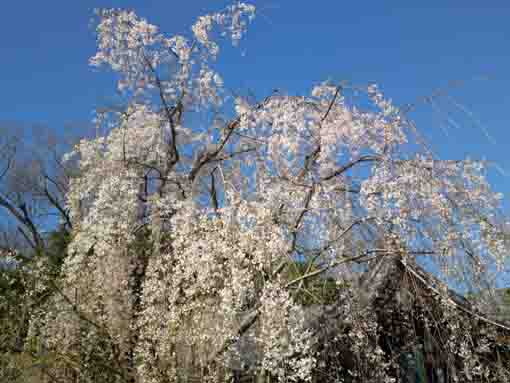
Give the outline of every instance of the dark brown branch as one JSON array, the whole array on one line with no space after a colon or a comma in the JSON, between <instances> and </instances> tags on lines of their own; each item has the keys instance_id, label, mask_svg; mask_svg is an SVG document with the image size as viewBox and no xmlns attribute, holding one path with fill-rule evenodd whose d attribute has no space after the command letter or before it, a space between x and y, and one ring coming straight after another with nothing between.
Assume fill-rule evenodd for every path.
<instances>
[{"instance_id":1,"label":"dark brown branch","mask_svg":"<svg viewBox=\"0 0 510 383\"><path fill-rule=\"evenodd\" d=\"M215 178L214 173L216 169L215 167L211 173L210 175L211 179L211 188L210 192L211 196L211 202L212 200L214 210L217 211L219 207L219 203L216 189L215 182Z\"/></svg>"},{"instance_id":2,"label":"dark brown branch","mask_svg":"<svg viewBox=\"0 0 510 383\"><path fill-rule=\"evenodd\" d=\"M13 157L11 156L10 156L7 161L8 161L5 169L0 176L0 180L6 175L9 170L11 166L13 161Z\"/></svg>"},{"instance_id":3,"label":"dark brown branch","mask_svg":"<svg viewBox=\"0 0 510 383\"><path fill-rule=\"evenodd\" d=\"M225 128L227 133L220 143L217 145L216 149L210 152L208 151L203 154L204 155L198 157L190 172L189 179L192 183L196 177L203 166L212 161L216 159L216 158L222 151L232 135L233 135L235 129L239 127L241 120L241 116L236 117L238 118L232 120L227 124ZM268 96L260 103L254 108L257 110L263 108L267 103L273 96Z\"/></svg>"},{"instance_id":4,"label":"dark brown branch","mask_svg":"<svg viewBox=\"0 0 510 383\"><path fill-rule=\"evenodd\" d=\"M37 248L37 247L33 241L32 241L28 235L22 228L18 226L17 228L18 232L20 232L24 239L25 239L32 249L36 250Z\"/></svg>"},{"instance_id":5,"label":"dark brown branch","mask_svg":"<svg viewBox=\"0 0 510 383\"><path fill-rule=\"evenodd\" d=\"M230 153L225 155L221 157L217 157L213 160L216 161L224 161L232 158L238 155L239 155L251 152L256 151L256 148L249 148L235 152Z\"/></svg>"},{"instance_id":6,"label":"dark brown branch","mask_svg":"<svg viewBox=\"0 0 510 383\"><path fill-rule=\"evenodd\" d=\"M304 166L302 170L298 176L298 179L303 178L306 173L309 169L312 164L316 159L322 149L320 140L319 138L319 142L313 152L309 155L305 156ZM325 113L322 117L319 123L318 130L322 129L322 125L327 118L331 111L335 102L337 99L342 88L340 85L336 87L336 92L331 100Z\"/></svg>"},{"instance_id":7,"label":"dark brown branch","mask_svg":"<svg viewBox=\"0 0 510 383\"><path fill-rule=\"evenodd\" d=\"M301 276L287 283L285 287L288 288L306 279L308 279L323 273L329 270L337 267L343 264L353 262L359 261L370 256L366 253L363 254L343 259L333 262L326 266Z\"/></svg>"},{"instance_id":8,"label":"dark brown branch","mask_svg":"<svg viewBox=\"0 0 510 383\"><path fill-rule=\"evenodd\" d=\"M69 215L66 209L65 210L58 201L58 199L51 195L46 185L45 184L44 191L45 195L51 204L58 210L65 221L70 230L73 228L72 223Z\"/></svg>"},{"instance_id":9,"label":"dark brown branch","mask_svg":"<svg viewBox=\"0 0 510 383\"><path fill-rule=\"evenodd\" d=\"M158 88L159 92L160 99L163 105L164 112L170 126L171 134L171 141L172 155L171 159L169 163L169 168L171 168L178 162L180 158L177 146L176 136L177 136L175 123L174 118L177 113L182 114L182 103L179 101L176 106L172 108L168 105L167 101L163 92L163 86L161 81L155 69L152 64L148 58L144 56L146 64L154 76L155 81Z\"/></svg>"},{"instance_id":10,"label":"dark brown branch","mask_svg":"<svg viewBox=\"0 0 510 383\"><path fill-rule=\"evenodd\" d=\"M321 181L327 181L332 179L342 174L356 165L360 163L367 162L373 162L380 161L380 158L376 156L366 155L368 156L363 156L357 159L352 161L341 167L335 170L331 173L330 174L323 177L322 177Z\"/></svg>"},{"instance_id":11,"label":"dark brown branch","mask_svg":"<svg viewBox=\"0 0 510 383\"><path fill-rule=\"evenodd\" d=\"M19 207L20 209L23 213L25 225L27 226L31 233L33 237L35 243L38 248L43 248L44 246L44 242L31 218L25 203L22 203Z\"/></svg>"},{"instance_id":12,"label":"dark brown branch","mask_svg":"<svg viewBox=\"0 0 510 383\"><path fill-rule=\"evenodd\" d=\"M62 185L56 180L51 177L44 171L42 171L42 175L49 181L53 184L54 184L58 191L61 195L65 195L66 193L66 188Z\"/></svg>"},{"instance_id":13,"label":"dark brown branch","mask_svg":"<svg viewBox=\"0 0 510 383\"><path fill-rule=\"evenodd\" d=\"M313 185L309 190L305 197L304 204L304 206L297 219L296 220L292 230L292 243L291 247L290 254L292 254L296 248L297 242L297 233L298 229L301 224L308 209L314 193L315 193L315 186Z\"/></svg>"},{"instance_id":14,"label":"dark brown branch","mask_svg":"<svg viewBox=\"0 0 510 383\"><path fill-rule=\"evenodd\" d=\"M201 169L209 162L215 159L215 157L219 154L230 138L234 129L239 126L240 122L240 118L232 121L227 125L227 133L225 137L215 150L211 152L206 151L203 155L198 157L190 172L189 176L189 180L193 182L196 177Z\"/></svg>"},{"instance_id":15,"label":"dark brown branch","mask_svg":"<svg viewBox=\"0 0 510 383\"><path fill-rule=\"evenodd\" d=\"M29 230L33 240L29 242L33 248L43 248L44 244L43 240L38 231L29 214L25 204L23 203L16 207L9 201L5 198L0 195L0 206L4 208L9 211L14 218L23 226Z\"/></svg>"}]
</instances>

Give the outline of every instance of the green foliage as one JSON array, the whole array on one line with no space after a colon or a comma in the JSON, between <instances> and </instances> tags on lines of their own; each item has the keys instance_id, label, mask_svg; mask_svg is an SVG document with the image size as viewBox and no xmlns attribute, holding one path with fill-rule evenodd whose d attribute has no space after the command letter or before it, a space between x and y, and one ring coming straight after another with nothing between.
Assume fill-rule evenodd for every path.
<instances>
[{"instance_id":1,"label":"green foliage","mask_svg":"<svg viewBox=\"0 0 510 383\"><path fill-rule=\"evenodd\" d=\"M67 247L71 239L68 231L62 226L48 236L45 248L39 250L33 254L18 253L15 257L17 264L13 269L0 270L0 382L27 382L32 379L29 371L31 366L41 362L33 357L39 345L38 338L27 340L28 325L31 315L45 305L54 293L53 284L60 276L62 265L67 253Z\"/></svg>"},{"instance_id":2,"label":"green foliage","mask_svg":"<svg viewBox=\"0 0 510 383\"><path fill-rule=\"evenodd\" d=\"M57 230L53 231L48 237L47 241L47 245L40 255L48 257L49 262L54 269L55 272L59 273L62 265L67 254L67 247L71 240L71 236L68 230L64 226L60 226Z\"/></svg>"},{"instance_id":3,"label":"green foliage","mask_svg":"<svg viewBox=\"0 0 510 383\"><path fill-rule=\"evenodd\" d=\"M299 304L306 306L314 304L332 304L336 299L340 290L345 287L332 277L320 273L317 275L303 280L301 287L301 289L297 283L294 298ZM294 263L288 268L284 276L287 281L291 281L320 269L318 265L298 261Z\"/></svg>"}]
</instances>

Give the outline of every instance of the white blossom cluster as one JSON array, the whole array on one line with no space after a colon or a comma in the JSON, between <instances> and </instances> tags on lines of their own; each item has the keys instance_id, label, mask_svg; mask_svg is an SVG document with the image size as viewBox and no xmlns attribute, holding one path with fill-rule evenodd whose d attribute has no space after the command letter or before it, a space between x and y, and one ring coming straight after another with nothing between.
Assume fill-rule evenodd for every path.
<instances>
[{"instance_id":1,"label":"white blossom cluster","mask_svg":"<svg viewBox=\"0 0 510 383\"><path fill-rule=\"evenodd\" d=\"M278 226L272 223L271 210L241 201L236 205L221 210L221 217L209 217L205 215L190 219L193 212L182 206L171 220L172 250L150 264L144 292L144 310L141 316L144 342L141 351L146 361L141 368L144 375L157 376L158 371L164 370L164 361L172 358L172 354L186 347L204 351L205 355L212 355L228 341L232 343L227 357L243 359L243 355L236 355L236 343L243 334L238 334L243 318L254 304L260 312L261 330L254 335L254 346L263 351L258 361L249 367L253 370L262 368L287 378L296 377L307 378L315 364L311 350L311 336L303 326L303 317L300 306L296 305L278 278L272 282L271 274L280 263L285 261L288 254L288 242ZM210 360L200 360L205 365ZM282 337L287 338L286 342L282 343Z\"/></svg>"},{"instance_id":2,"label":"white blossom cluster","mask_svg":"<svg viewBox=\"0 0 510 383\"><path fill-rule=\"evenodd\" d=\"M157 27L138 17L134 12L120 9L102 9L96 11L99 21L96 29L98 37L98 52L90 60L90 64L94 66L106 65L120 74L121 78L118 82L118 89L123 92L128 90L140 95L151 89L158 88L169 101L178 99L190 105L195 105L199 108L220 104L223 81L219 74L210 68L209 61L216 59L219 52L219 45L209 36L214 26L218 26L223 36L228 35L236 46L246 31L248 22L255 17L255 6L239 2L226 8L223 12L200 16L192 28L194 39L190 39L180 35L167 37L160 33ZM162 77L163 68L170 69L171 77Z\"/></svg>"}]
</instances>

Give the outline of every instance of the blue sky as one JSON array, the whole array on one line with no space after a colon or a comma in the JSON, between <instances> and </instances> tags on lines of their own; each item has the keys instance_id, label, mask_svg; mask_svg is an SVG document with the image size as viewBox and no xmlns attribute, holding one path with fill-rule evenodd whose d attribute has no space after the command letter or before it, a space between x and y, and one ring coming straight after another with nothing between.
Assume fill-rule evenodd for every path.
<instances>
[{"instance_id":1,"label":"blue sky","mask_svg":"<svg viewBox=\"0 0 510 383\"><path fill-rule=\"evenodd\" d=\"M427 2L391 1L330 1L253 0L258 9L258 16L242 44L243 56L228 48L219 66L230 89L245 91L249 89L262 96L277 88L300 94L308 92L313 84L326 79L348 80L356 84L375 82L398 104L411 102L457 80L464 81L462 87L450 91L454 101L473 114L490 133L495 142L486 139L480 125L467 118L460 108L443 100L440 109L449 113L458 126L447 128L447 135L439 124L447 118L428 105L422 105L414 116L422 130L442 156L457 159L469 154L474 158L484 158L497 163L510 174L510 157L507 152L507 129L510 107L510 46L510 4L483 6L484 2L466 1L433 1ZM112 75L89 67L87 61L95 52L95 37L89 22L95 7L130 7L168 33L188 33L191 24L197 15L222 8L230 2L224 1L117 0L33 1L18 0L2 3L3 18L0 28L0 85L0 120L46 125L58 132L64 132L71 125L87 124L96 106L104 105L114 94L115 86ZM510 177L494 172L491 177L496 189L510 197Z\"/></svg>"}]
</instances>

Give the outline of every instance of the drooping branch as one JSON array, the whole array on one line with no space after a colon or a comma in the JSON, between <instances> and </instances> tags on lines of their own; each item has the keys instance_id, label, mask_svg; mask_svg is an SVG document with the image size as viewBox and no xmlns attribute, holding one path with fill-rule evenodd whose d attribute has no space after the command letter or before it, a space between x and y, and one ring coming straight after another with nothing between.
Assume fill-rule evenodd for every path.
<instances>
[{"instance_id":1,"label":"drooping branch","mask_svg":"<svg viewBox=\"0 0 510 383\"><path fill-rule=\"evenodd\" d=\"M322 148L322 144L319 139L318 144L311 154L306 155L303 168L297 178L301 180L308 171L310 167L319 155ZM323 124L329 115L334 105L340 94L342 86L340 85L336 87L336 90L330 102L326 111L319 122L319 125L317 131L320 132Z\"/></svg>"},{"instance_id":2,"label":"drooping branch","mask_svg":"<svg viewBox=\"0 0 510 383\"><path fill-rule=\"evenodd\" d=\"M120 377L127 383L129 382L129 378L125 376L124 371L122 364L120 360L120 351L117 344L112 337L106 328L96 322L87 315L81 311L76 302L73 302L62 290L54 281L50 280L49 282L54 291L56 291L64 300L68 306L73 312L77 315L78 319L92 326L102 335L108 340L110 345L112 348L114 360L117 366L116 374Z\"/></svg>"},{"instance_id":3,"label":"drooping branch","mask_svg":"<svg viewBox=\"0 0 510 383\"><path fill-rule=\"evenodd\" d=\"M371 155L366 155L368 156L362 156L333 171L329 174L321 178L321 181L328 181L344 173L348 170L352 168L356 165L361 163L370 162L376 162L381 160L380 157Z\"/></svg>"},{"instance_id":4,"label":"drooping branch","mask_svg":"<svg viewBox=\"0 0 510 383\"><path fill-rule=\"evenodd\" d=\"M48 189L47 185L46 184L44 188L44 193L48 200L60 213L62 218L64 218L66 224L70 231L73 227L72 222L68 213L68 210L63 207L56 197L54 197Z\"/></svg>"},{"instance_id":5,"label":"drooping branch","mask_svg":"<svg viewBox=\"0 0 510 383\"><path fill-rule=\"evenodd\" d=\"M241 120L243 116L238 116L238 117L228 122L225 127L226 132L224 136L214 150L210 151L206 151L205 153L198 157L189 174L189 180L193 182L201 169L205 165L210 162L218 159L217 157L223 150L229 141L234 132L240 125ZM256 110L260 110L270 101L273 96L268 96L260 103L253 108Z\"/></svg>"},{"instance_id":6,"label":"drooping branch","mask_svg":"<svg viewBox=\"0 0 510 383\"><path fill-rule=\"evenodd\" d=\"M179 162L180 157L179 152L177 146L177 138L176 123L174 119L176 115L180 117L182 114L182 107L183 109L182 100L183 95L182 93L181 98L175 106L171 108L168 103L164 94L164 91L162 83L154 67L148 58L144 56L145 62L147 66L150 70L155 79L158 88L160 100L162 102L165 115L170 127L171 133L171 151L172 149L170 160L168 167L170 169Z\"/></svg>"}]
</instances>

